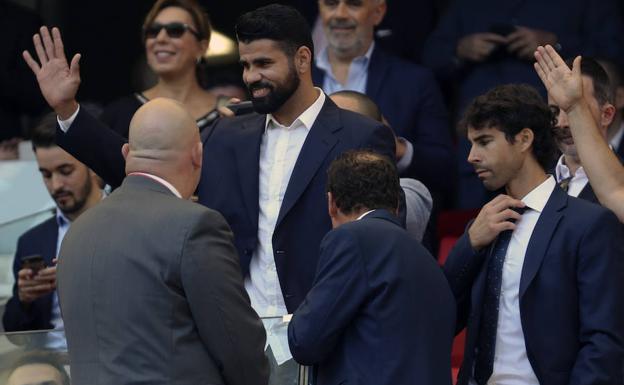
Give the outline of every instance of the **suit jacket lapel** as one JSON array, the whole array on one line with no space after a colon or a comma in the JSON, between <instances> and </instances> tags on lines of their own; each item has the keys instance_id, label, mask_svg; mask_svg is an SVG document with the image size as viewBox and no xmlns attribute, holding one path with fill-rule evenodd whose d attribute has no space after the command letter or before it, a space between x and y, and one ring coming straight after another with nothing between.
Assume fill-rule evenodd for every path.
<instances>
[{"instance_id":1,"label":"suit jacket lapel","mask_svg":"<svg viewBox=\"0 0 624 385\"><path fill-rule=\"evenodd\" d=\"M519 294L519 298L521 299L540 268L542 262L545 254L548 249L552 237L563 215L561 211L567 205L568 195L558 187L555 187L537 222L530 239L525 255L521 276Z\"/></svg>"},{"instance_id":2,"label":"suit jacket lapel","mask_svg":"<svg viewBox=\"0 0 624 385\"><path fill-rule=\"evenodd\" d=\"M265 123L266 115L262 115L257 118L243 123L242 128L238 134L241 135L241 140L236 141L235 155L237 168L239 177L240 189L243 199L244 204L253 228L257 228L258 224L259 202L259 160L261 140L265 129Z\"/></svg>"},{"instance_id":3,"label":"suit jacket lapel","mask_svg":"<svg viewBox=\"0 0 624 385\"><path fill-rule=\"evenodd\" d=\"M55 213L55 217L52 219L53 221L50 225L50 231L46 231L42 233L44 239L41 240L41 244L44 250L43 251L44 255L43 256L48 266L51 266L52 259L58 257L56 254L58 238L58 220Z\"/></svg>"},{"instance_id":4,"label":"suit jacket lapel","mask_svg":"<svg viewBox=\"0 0 624 385\"><path fill-rule=\"evenodd\" d=\"M384 55L377 45L373 50L370 61L368 71L368 75L366 89L366 93L371 99L378 100L377 96L385 79L385 74L388 69L388 61L384 59Z\"/></svg>"},{"instance_id":5,"label":"suit jacket lapel","mask_svg":"<svg viewBox=\"0 0 624 385\"><path fill-rule=\"evenodd\" d=\"M301 196L331 150L336 144L338 139L334 133L342 128L340 123L338 107L327 97L325 102L316 120L310 130L307 136L296 162L286 190L277 221L276 228L279 224Z\"/></svg>"},{"instance_id":6,"label":"suit jacket lapel","mask_svg":"<svg viewBox=\"0 0 624 385\"><path fill-rule=\"evenodd\" d=\"M578 198L589 201L590 202L600 204L591 186L588 182L578 195Z\"/></svg>"}]
</instances>

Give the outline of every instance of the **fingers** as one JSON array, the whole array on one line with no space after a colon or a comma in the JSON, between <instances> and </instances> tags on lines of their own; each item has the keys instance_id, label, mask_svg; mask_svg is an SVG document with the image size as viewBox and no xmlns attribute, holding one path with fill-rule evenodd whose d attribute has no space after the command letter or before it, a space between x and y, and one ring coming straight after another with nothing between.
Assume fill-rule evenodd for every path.
<instances>
[{"instance_id":1,"label":"fingers","mask_svg":"<svg viewBox=\"0 0 624 385\"><path fill-rule=\"evenodd\" d=\"M565 62L561 57L551 45L546 45L545 47L545 51L548 55L548 59L552 62L554 67L557 68L555 67L565 66L565 68L568 68Z\"/></svg>"},{"instance_id":2,"label":"fingers","mask_svg":"<svg viewBox=\"0 0 624 385\"><path fill-rule=\"evenodd\" d=\"M69 68L70 73L70 77L75 78L73 77L78 77L79 79L79 74L80 70L79 63L81 56L80 54L75 54L72 59L70 65L70 70Z\"/></svg>"},{"instance_id":3,"label":"fingers","mask_svg":"<svg viewBox=\"0 0 624 385\"><path fill-rule=\"evenodd\" d=\"M235 116L234 112L230 109L224 106L222 106L217 109L221 117L233 117Z\"/></svg>"},{"instance_id":4,"label":"fingers","mask_svg":"<svg viewBox=\"0 0 624 385\"><path fill-rule=\"evenodd\" d=\"M573 64L572 71L575 76L580 77L581 75L581 67L582 57L580 56L578 56L574 59Z\"/></svg>"},{"instance_id":5,"label":"fingers","mask_svg":"<svg viewBox=\"0 0 624 385\"><path fill-rule=\"evenodd\" d=\"M41 37L38 33L33 36L33 42L36 54L42 66L47 63L49 59L43 47Z\"/></svg>"},{"instance_id":6,"label":"fingers","mask_svg":"<svg viewBox=\"0 0 624 385\"><path fill-rule=\"evenodd\" d=\"M55 54L54 42L53 41L49 31L47 27L43 26L40 29L40 33L44 48L48 59L51 60L56 57Z\"/></svg>"},{"instance_id":7,"label":"fingers","mask_svg":"<svg viewBox=\"0 0 624 385\"><path fill-rule=\"evenodd\" d=\"M33 59L29 52L25 50L26 51L23 51L22 55L25 61L29 67L33 72L35 75L39 72L41 68L37 62Z\"/></svg>"},{"instance_id":8,"label":"fingers","mask_svg":"<svg viewBox=\"0 0 624 385\"><path fill-rule=\"evenodd\" d=\"M484 33L479 36L483 39L481 40L487 41L493 43L502 44L506 44L508 41L508 37L507 37L493 33Z\"/></svg>"},{"instance_id":9,"label":"fingers","mask_svg":"<svg viewBox=\"0 0 624 385\"><path fill-rule=\"evenodd\" d=\"M546 88L547 90L550 88L550 84L548 80L548 76L547 75L542 68L541 64L539 62L534 63L534 67L539 77ZM536 52L536 56L538 55Z\"/></svg>"},{"instance_id":10,"label":"fingers","mask_svg":"<svg viewBox=\"0 0 624 385\"><path fill-rule=\"evenodd\" d=\"M54 56L61 59L66 62L66 59L64 51L64 47L61 36L60 31L58 28L54 27L53 29L52 27L52 35L54 51Z\"/></svg>"}]
</instances>

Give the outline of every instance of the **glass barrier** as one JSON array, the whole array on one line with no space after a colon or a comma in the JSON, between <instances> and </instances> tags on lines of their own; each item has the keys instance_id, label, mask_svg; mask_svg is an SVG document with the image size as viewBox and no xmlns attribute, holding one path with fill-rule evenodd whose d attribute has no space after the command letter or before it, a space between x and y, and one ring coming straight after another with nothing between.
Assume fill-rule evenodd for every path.
<instances>
[{"instance_id":1,"label":"glass barrier","mask_svg":"<svg viewBox=\"0 0 624 385\"><path fill-rule=\"evenodd\" d=\"M0 384L7 385L43 384L48 385L66 385L70 384L71 369L67 352L64 348L50 348L60 345L52 342L64 339L64 332L60 330L52 330L48 331L40 331L0 333ZM298 365L292 358L282 362L283 358L277 357L269 347L265 352L270 363L271 371L269 385L313 385L309 376L309 367ZM282 317L267 317L262 320L267 326L267 320L274 324L283 322Z\"/></svg>"}]
</instances>

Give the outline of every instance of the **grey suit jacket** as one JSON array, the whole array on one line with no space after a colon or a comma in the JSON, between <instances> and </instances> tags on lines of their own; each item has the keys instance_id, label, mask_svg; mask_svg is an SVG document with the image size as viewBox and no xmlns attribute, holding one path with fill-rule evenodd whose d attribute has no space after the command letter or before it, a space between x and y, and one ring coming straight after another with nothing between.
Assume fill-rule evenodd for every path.
<instances>
[{"instance_id":1,"label":"grey suit jacket","mask_svg":"<svg viewBox=\"0 0 624 385\"><path fill-rule=\"evenodd\" d=\"M74 385L175 384L204 384L259 385L267 383L268 367L264 354L265 334L261 321L251 307L243 285L239 263L229 227L220 214L197 204L177 198L164 185L144 176L127 176L120 188L100 204L82 215L72 225L63 242L58 267L58 290L62 314L65 324Z\"/></svg>"}]
</instances>

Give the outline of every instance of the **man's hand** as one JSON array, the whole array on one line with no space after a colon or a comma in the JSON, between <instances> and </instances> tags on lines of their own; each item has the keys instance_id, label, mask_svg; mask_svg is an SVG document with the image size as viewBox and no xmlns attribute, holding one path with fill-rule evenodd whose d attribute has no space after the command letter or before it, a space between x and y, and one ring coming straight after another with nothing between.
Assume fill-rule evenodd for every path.
<instances>
[{"instance_id":1,"label":"man's hand","mask_svg":"<svg viewBox=\"0 0 624 385\"><path fill-rule=\"evenodd\" d=\"M506 195L501 194L485 205L481 210L469 229L468 234L472 249L479 250L488 245L494 240L499 233L505 230L514 230L516 226L511 220L518 221L522 216L518 213L510 208L520 208L526 206L523 202Z\"/></svg>"},{"instance_id":2,"label":"man's hand","mask_svg":"<svg viewBox=\"0 0 624 385\"><path fill-rule=\"evenodd\" d=\"M545 47L540 46L534 54L537 62L533 65L553 101L562 109L567 112L578 103L583 100L583 90L581 74L581 57L577 56L574 61L572 71L566 64L558 53L549 44Z\"/></svg>"},{"instance_id":3,"label":"man's hand","mask_svg":"<svg viewBox=\"0 0 624 385\"><path fill-rule=\"evenodd\" d=\"M557 36L551 32L519 26L516 30L507 36L508 42L508 46L507 48L510 53L515 54L518 58L529 61L533 59L533 54L536 50L538 46L551 45L555 45L557 42Z\"/></svg>"},{"instance_id":4,"label":"man's hand","mask_svg":"<svg viewBox=\"0 0 624 385\"><path fill-rule=\"evenodd\" d=\"M477 33L465 36L459 40L457 47L457 55L459 59L476 62L481 62L488 58L488 57L497 46L507 44L507 38L498 34L490 33Z\"/></svg>"},{"instance_id":5,"label":"man's hand","mask_svg":"<svg viewBox=\"0 0 624 385\"><path fill-rule=\"evenodd\" d=\"M35 275L31 269L21 269L18 273L18 296L21 303L28 304L41 297L54 291L56 287L56 266L52 266L41 270Z\"/></svg>"},{"instance_id":6,"label":"man's hand","mask_svg":"<svg viewBox=\"0 0 624 385\"><path fill-rule=\"evenodd\" d=\"M42 26L39 34L33 35L34 46L39 62L33 59L28 51L23 51L23 58L36 76L42 94L50 106L59 116L61 120L67 119L75 112L78 107L75 97L80 83L79 66L80 54L74 55L69 66L65 56L63 44L58 28L53 28L51 37L47 27Z\"/></svg>"}]
</instances>

